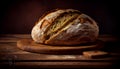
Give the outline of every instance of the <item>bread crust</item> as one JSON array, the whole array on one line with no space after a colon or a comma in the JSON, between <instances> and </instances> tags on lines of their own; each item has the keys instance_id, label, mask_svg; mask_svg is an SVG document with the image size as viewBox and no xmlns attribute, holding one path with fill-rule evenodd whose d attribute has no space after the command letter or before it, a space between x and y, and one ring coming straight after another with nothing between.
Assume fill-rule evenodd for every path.
<instances>
[{"instance_id":1,"label":"bread crust","mask_svg":"<svg viewBox=\"0 0 120 69\"><path fill-rule=\"evenodd\" d=\"M55 19L61 15L66 12L79 12L79 11L72 9L65 9L63 10L59 10L52 12L48 14L39 21L38 22L33 28L31 34L32 37L35 42L40 43L51 45L74 45L81 44L85 43L92 42L96 41L97 38L99 33L99 28L96 22L92 18L85 14L79 14L79 16L63 28L60 30L58 30L58 32L48 38L47 39L47 35L46 34L49 29L49 28L53 23Z\"/></svg>"}]
</instances>

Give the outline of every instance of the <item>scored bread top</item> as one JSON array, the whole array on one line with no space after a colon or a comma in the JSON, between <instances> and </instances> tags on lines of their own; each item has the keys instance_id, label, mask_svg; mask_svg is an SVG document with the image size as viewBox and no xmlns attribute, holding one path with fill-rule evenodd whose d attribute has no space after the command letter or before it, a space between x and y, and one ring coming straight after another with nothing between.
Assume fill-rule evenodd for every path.
<instances>
[{"instance_id":1,"label":"scored bread top","mask_svg":"<svg viewBox=\"0 0 120 69\"><path fill-rule=\"evenodd\" d=\"M88 16L84 14L83 14L77 10L71 9L59 9L61 10L57 10L48 14L38 21L38 22L33 28L31 34L32 37L35 42L40 43L52 45L74 45L84 43L91 42L95 41L98 35L99 30L97 25L95 21L91 18Z\"/></svg>"}]
</instances>

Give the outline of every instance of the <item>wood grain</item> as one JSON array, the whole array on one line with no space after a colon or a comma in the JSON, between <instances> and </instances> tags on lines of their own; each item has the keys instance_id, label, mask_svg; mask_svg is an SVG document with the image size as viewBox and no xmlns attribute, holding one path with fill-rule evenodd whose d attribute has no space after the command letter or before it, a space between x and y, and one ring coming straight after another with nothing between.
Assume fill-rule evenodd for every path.
<instances>
[{"instance_id":1,"label":"wood grain","mask_svg":"<svg viewBox=\"0 0 120 69\"><path fill-rule=\"evenodd\" d=\"M95 43L90 43L86 45L80 45L66 46L57 46L47 45L35 43L32 39L22 39L18 41L17 42L17 47L25 51L33 52L40 53L44 53L51 54L49 53L56 54L65 54L70 53L68 54L72 53L70 54L75 53L73 54L77 53L75 54L80 53L87 50L95 50L99 49L103 47L102 44L103 44L102 41L97 40Z\"/></svg>"},{"instance_id":2,"label":"wood grain","mask_svg":"<svg viewBox=\"0 0 120 69\"><path fill-rule=\"evenodd\" d=\"M6 67L18 67L16 66L24 68L26 67L31 68L37 67L39 68L43 67L44 68L48 68L50 67L55 68L59 67L64 68L64 67L66 68L70 67L71 69L71 67L76 68L76 67L81 68L105 68L103 67L108 68L113 67L118 61L120 57L119 52L120 54L120 51L118 47L115 43L116 43L118 39L116 37L109 35L100 35L98 39L104 41L104 47L102 48L106 48L102 50L107 51L108 51L108 54L109 52L111 56L103 58L96 59L94 58L95 59L84 57L81 53L73 54L70 53L66 54L47 54L35 53L24 51L18 48L17 45L17 41L18 41L25 38L26 40L26 38L30 39L31 38L30 34L3 34L1 35L0 36L0 67L3 66L3 68ZM109 50L109 51L107 50L108 48Z\"/></svg>"}]
</instances>

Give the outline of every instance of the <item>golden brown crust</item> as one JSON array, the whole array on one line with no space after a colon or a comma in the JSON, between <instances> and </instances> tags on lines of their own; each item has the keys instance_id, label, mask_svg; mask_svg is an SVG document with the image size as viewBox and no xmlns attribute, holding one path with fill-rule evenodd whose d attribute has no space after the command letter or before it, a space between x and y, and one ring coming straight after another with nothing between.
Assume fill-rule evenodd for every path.
<instances>
[{"instance_id":1,"label":"golden brown crust","mask_svg":"<svg viewBox=\"0 0 120 69\"><path fill-rule=\"evenodd\" d=\"M38 21L38 23L34 26L32 30L31 35L34 41L38 43L45 43L43 42L47 39L46 38L45 36L47 35L44 35L45 32L56 18L61 14L65 12L62 10L58 10L54 12L52 12L48 14ZM46 23L43 28L42 25L45 23Z\"/></svg>"},{"instance_id":2,"label":"golden brown crust","mask_svg":"<svg viewBox=\"0 0 120 69\"><path fill-rule=\"evenodd\" d=\"M46 15L56 11L60 9L54 9L49 11L48 11L43 14L39 19L38 22L37 21L35 25L39 23L39 21L45 17Z\"/></svg>"},{"instance_id":3,"label":"golden brown crust","mask_svg":"<svg viewBox=\"0 0 120 69\"><path fill-rule=\"evenodd\" d=\"M78 16L74 19L70 21L69 19L68 23L63 27L64 26L60 26L61 28L56 31L58 32L54 33L52 34L54 35L48 35L47 32L49 32L50 27L55 24L54 22L58 17L67 12L67 13L74 12L79 12L79 11L72 9L66 9L62 10L58 10L50 13L45 16L33 27L31 35L32 35L32 37L35 42L40 43L52 45L73 45L80 44L84 43L93 42L97 39L99 33L99 29L96 22L90 17L84 14L79 14L79 16ZM67 17L66 19L68 19Z\"/></svg>"}]
</instances>

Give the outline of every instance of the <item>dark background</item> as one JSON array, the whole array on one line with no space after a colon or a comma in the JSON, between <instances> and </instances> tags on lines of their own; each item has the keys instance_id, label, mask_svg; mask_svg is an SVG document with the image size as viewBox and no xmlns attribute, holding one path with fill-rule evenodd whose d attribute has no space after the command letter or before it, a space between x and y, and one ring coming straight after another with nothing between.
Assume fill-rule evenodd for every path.
<instances>
[{"instance_id":1,"label":"dark background","mask_svg":"<svg viewBox=\"0 0 120 69\"><path fill-rule=\"evenodd\" d=\"M2 0L4 1L0 1L0 34L30 34L33 26L34 26L35 22L38 21L39 17L41 17L43 13L44 13L51 10L58 8L70 8L78 10L90 16L98 23L100 31L100 34L104 34L119 35L118 30L117 12L118 6L117 2L113 1L106 2L103 0L96 0L92 1L84 0Z\"/></svg>"},{"instance_id":2,"label":"dark background","mask_svg":"<svg viewBox=\"0 0 120 69\"><path fill-rule=\"evenodd\" d=\"M42 15L43 14L48 11L58 8L70 8L78 10L88 15L94 19L98 24L100 30L100 34L108 34L118 36L120 35L119 32L119 20L120 20L118 16L119 12L119 6L118 2L119 0L117 2L114 0L0 0L0 34L30 34L33 26L34 26L36 21L38 21L38 20ZM120 51L120 49L119 42L110 42L105 44L105 50L109 52L114 51ZM116 62L117 65L114 66L119 66L119 59L118 63Z\"/></svg>"}]
</instances>

